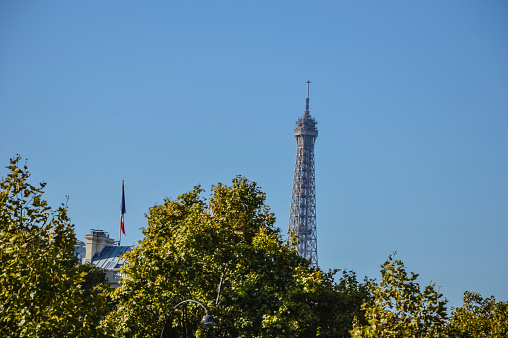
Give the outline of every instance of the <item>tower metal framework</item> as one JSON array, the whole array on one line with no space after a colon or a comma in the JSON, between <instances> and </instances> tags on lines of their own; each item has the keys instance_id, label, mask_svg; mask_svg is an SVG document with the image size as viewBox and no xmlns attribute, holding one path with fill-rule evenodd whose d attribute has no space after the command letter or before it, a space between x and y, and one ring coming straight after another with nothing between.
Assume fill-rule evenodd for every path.
<instances>
[{"instance_id":1,"label":"tower metal framework","mask_svg":"<svg viewBox=\"0 0 508 338\"><path fill-rule=\"evenodd\" d=\"M309 88L310 82L307 80L307 89L306 108L303 116L298 119L294 133L297 145L293 183L288 233L294 235L298 236L297 248L300 255L301 256L310 260L311 266L318 267L317 244L316 213L315 174L314 146L318 133L316 126L317 121L309 115Z\"/></svg>"}]
</instances>

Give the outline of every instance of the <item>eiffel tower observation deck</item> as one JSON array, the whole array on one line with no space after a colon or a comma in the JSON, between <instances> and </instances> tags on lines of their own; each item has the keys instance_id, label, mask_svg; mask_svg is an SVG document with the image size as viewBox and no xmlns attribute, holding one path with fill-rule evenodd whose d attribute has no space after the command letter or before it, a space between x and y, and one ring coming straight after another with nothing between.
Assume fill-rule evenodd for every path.
<instances>
[{"instance_id":1,"label":"eiffel tower observation deck","mask_svg":"<svg viewBox=\"0 0 508 338\"><path fill-rule=\"evenodd\" d=\"M288 235L298 235L297 248L300 256L309 259L312 266L318 267L317 242L316 214L315 173L314 146L318 133L316 126L316 120L310 116L309 109L309 88L310 82L307 80L307 91L306 106L304 114L296 123L296 127L294 133L297 145L291 202Z\"/></svg>"}]
</instances>

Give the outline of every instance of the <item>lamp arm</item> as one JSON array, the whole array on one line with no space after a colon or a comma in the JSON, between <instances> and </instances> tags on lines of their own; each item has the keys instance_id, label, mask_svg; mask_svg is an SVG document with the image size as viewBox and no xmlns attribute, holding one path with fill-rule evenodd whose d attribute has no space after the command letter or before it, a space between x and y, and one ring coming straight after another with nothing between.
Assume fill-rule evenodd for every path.
<instances>
[{"instance_id":1,"label":"lamp arm","mask_svg":"<svg viewBox=\"0 0 508 338\"><path fill-rule=\"evenodd\" d=\"M185 300L179 303L174 307L172 311L176 310L179 306L187 302L192 302L197 304L201 306L205 311L206 315L208 315L208 312L205 306L201 303L197 301L193 300Z\"/></svg>"}]
</instances>

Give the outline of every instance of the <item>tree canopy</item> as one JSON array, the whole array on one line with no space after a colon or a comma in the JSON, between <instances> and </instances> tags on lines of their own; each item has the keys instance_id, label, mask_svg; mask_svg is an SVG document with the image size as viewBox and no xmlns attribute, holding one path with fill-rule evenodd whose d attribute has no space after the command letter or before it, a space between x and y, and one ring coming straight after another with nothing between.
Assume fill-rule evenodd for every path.
<instances>
[{"instance_id":1,"label":"tree canopy","mask_svg":"<svg viewBox=\"0 0 508 338\"><path fill-rule=\"evenodd\" d=\"M394 259L390 254L388 260L381 266L381 283L371 282L369 284L373 300L363 304L362 308L366 311L365 315L368 325L363 325L356 323L354 328L350 332L353 337L443 337L447 317L446 308L446 301L441 294L437 292L435 284L428 285L422 290L416 281L418 276L412 272L408 274L402 261Z\"/></svg>"},{"instance_id":2,"label":"tree canopy","mask_svg":"<svg viewBox=\"0 0 508 338\"><path fill-rule=\"evenodd\" d=\"M354 306L349 297L350 304L339 297L362 290L352 273L350 281L342 286L343 293L338 292L340 287L334 280L334 272L324 273L319 269L311 268L308 261L298 255L291 243L282 240L279 229L274 227L275 217L264 203L265 197L256 184L238 175L229 186L220 183L212 187L212 195L208 200L200 196L203 191L199 186L173 200L167 199L162 204L151 207L148 216L148 226L144 231L145 238L127 254L127 262L123 268L124 277L121 288L114 291L118 306L103 323L104 330L113 336L136 337L154 336L160 333L166 318L172 314L172 307L183 300L192 299L202 302L216 319L213 335L219 337L293 337L337 336L340 330L347 332L347 328L341 327L339 322L344 319L337 310L339 306ZM191 304L185 314L190 322L197 323L204 314L202 309ZM197 336L204 336L213 333L197 327ZM177 326L177 312L171 326ZM358 309L364 297L355 303Z\"/></svg>"},{"instance_id":3,"label":"tree canopy","mask_svg":"<svg viewBox=\"0 0 508 338\"><path fill-rule=\"evenodd\" d=\"M449 324L450 335L454 337L466 338L473 337L490 337L499 338L508 336L508 302L498 301L497 303L494 297L483 298L479 293L465 291L463 298L463 306L458 308L453 309Z\"/></svg>"},{"instance_id":4,"label":"tree canopy","mask_svg":"<svg viewBox=\"0 0 508 338\"><path fill-rule=\"evenodd\" d=\"M265 195L256 184L238 175L230 186L220 183L213 187L209 199L202 197L203 191L199 186L173 200L169 198L151 208L146 216L148 221L144 239L126 255L127 261L122 270L124 277L120 288L111 293L105 282L105 273L92 265L78 264L74 251L76 239L65 204L53 210L43 198L44 182L37 187L28 183L30 174L18 157L11 160L7 177L0 179L0 336L5 337L29 336L34 337L136 337L159 336L165 322L169 318L165 332L170 336L179 335L205 337L427 337L508 337L508 303L466 292L463 306L453 309L449 320L446 311L446 301L433 284L420 288L417 274L407 272L403 262L390 256L381 268L381 281L358 281L354 272L335 270L324 273L297 254L293 239L283 240L279 229L274 226L275 218L265 203ZM173 312L175 305L190 298L204 304L215 319L215 326L209 330L196 325L204 314L203 309L191 302Z\"/></svg>"},{"instance_id":5,"label":"tree canopy","mask_svg":"<svg viewBox=\"0 0 508 338\"><path fill-rule=\"evenodd\" d=\"M76 241L73 227L67 214L67 208L63 204L53 211L43 197L44 182L38 188L28 183L29 173L26 165L20 166L20 156L10 161L9 174L0 181L0 264L2 268L0 272L0 336L5 337L43 337L60 336L64 333L67 337L87 336L92 333L94 308L101 308L101 297L83 298L83 291L80 284L86 274L78 271L77 262L74 252Z\"/></svg>"}]
</instances>

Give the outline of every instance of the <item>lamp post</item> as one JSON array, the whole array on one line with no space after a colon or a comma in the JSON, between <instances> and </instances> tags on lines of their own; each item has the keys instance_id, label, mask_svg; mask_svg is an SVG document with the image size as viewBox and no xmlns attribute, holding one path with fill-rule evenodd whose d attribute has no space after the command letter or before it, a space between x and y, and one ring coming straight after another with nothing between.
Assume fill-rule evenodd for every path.
<instances>
[{"instance_id":1,"label":"lamp post","mask_svg":"<svg viewBox=\"0 0 508 338\"><path fill-rule=\"evenodd\" d=\"M201 306L205 311L205 315L200 322L200 325L205 328L208 328L213 326L214 322L214 320L212 316L208 314L208 311L206 307L201 303L197 301L193 300L184 300L176 305L173 309L171 313L168 317L165 322L161 333L160 338L164 338L165 330L169 323L173 313L179 306L186 303L191 302L195 303Z\"/></svg>"}]
</instances>

